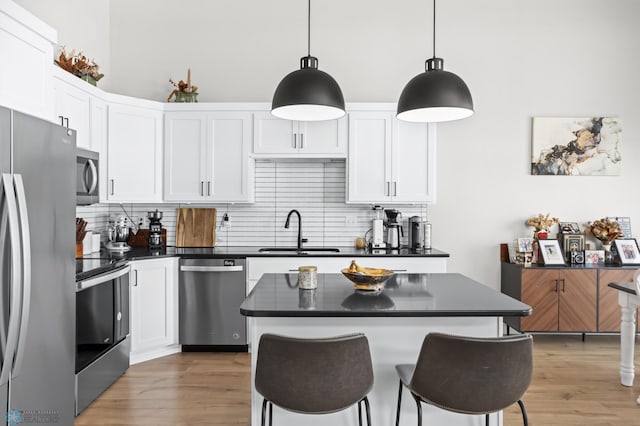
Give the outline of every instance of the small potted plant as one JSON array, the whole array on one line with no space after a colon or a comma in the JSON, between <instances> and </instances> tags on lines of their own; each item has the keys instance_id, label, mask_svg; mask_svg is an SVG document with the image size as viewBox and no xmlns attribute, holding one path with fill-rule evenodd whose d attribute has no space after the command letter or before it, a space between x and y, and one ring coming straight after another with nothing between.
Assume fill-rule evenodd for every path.
<instances>
[{"instance_id":1,"label":"small potted plant","mask_svg":"<svg viewBox=\"0 0 640 426\"><path fill-rule=\"evenodd\" d=\"M66 51L63 45L60 50L60 55L54 62L64 70L71 73L93 85L96 86L98 81L105 75L99 72L99 67L93 59L89 59L81 52L76 54L74 50L68 53Z\"/></svg>"},{"instance_id":2,"label":"small potted plant","mask_svg":"<svg viewBox=\"0 0 640 426\"><path fill-rule=\"evenodd\" d=\"M188 70L187 76L187 80L186 84L182 79L177 83L170 79L169 78L169 82L173 85L175 89L171 92L166 102L171 102L171 98L175 96L175 102L197 102L197 91L198 87L191 84L191 73L189 68Z\"/></svg>"}]
</instances>

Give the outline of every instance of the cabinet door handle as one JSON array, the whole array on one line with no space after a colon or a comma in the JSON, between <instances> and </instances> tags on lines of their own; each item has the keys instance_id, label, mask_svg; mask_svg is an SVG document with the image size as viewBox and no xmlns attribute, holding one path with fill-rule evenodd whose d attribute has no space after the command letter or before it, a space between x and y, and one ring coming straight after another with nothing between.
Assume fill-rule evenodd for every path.
<instances>
[{"instance_id":1,"label":"cabinet door handle","mask_svg":"<svg viewBox=\"0 0 640 426\"><path fill-rule=\"evenodd\" d=\"M60 120L60 125L63 126L64 126L64 117L61 115L58 116L58 117Z\"/></svg>"},{"instance_id":2,"label":"cabinet door handle","mask_svg":"<svg viewBox=\"0 0 640 426\"><path fill-rule=\"evenodd\" d=\"M393 196L396 196L397 194L397 181L394 181L393 184L393 188L394 188L393 192Z\"/></svg>"},{"instance_id":3,"label":"cabinet door handle","mask_svg":"<svg viewBox=\"0 0 640 426\"><path fill-rule=\"evenodd\" d=\"M204 181L201 181L200 184L200 188L201 196L204 196Z\"/></svg>"},{"instance_id":4,"label":"cabinet door handle","mask_svg":"<svg viewBox=\"0 0 640 426\"><path fill-rule=\"evenodd\" d=\"M293 135L293 147L294 149L297 148L297 135L295 132Z\"/></svg>"},{"instance_id":5,"label":"cabinet door handle","mask_svg":"<svg viewBox=\"0 0 640 426\"><path fill-rule=\"evenodd\" d=\"M134 270L134 281L133 286L138 286L138 270Z\"/></svg>"},{"instance_id":6,"label":"cabinet door handle","mask_svg":"<svg viewBox=\"0 0 640 426\"><path fill-rule=\"evenodd\" d=\"M558 293L559 289L559 280L553 280L555 281L555 285L554 292Z\"/></svg>"},{"instance_id":7,"label":"cabinet door handle","mask_svg":"<svg viewBox=\"0 0 640 426\"><path fill-rule=\"evenodd\" d=\"M388 181L387 180L386 185L385 196L390 196L390 182Z\"/></svg>"},{"instance_id":8,"label":"cabinet door handle","mask_svg":"<svg viewBox=\"0 0 640 426\"><path fill-rule=\"evenodd\" d=\"M66 117L64 119L66 122L66 126L64 126L68 129L70 125L69 124L69 119L70 118Z\"/></svg>"},{"instance_id":9,"label":"cabinet door handle","mask_svg":"<svg viewBox=\"0 0 640 426\"><path fill-rule=\"evenodd\" d=\"M115 184L114 179L110 179L111 187L111 194L113 197L115 189Z\"/></svg>"},{"instance_id":10,"label":"cabinet door handle","mask_svg":"<svg viewBox=\"0 0 640 426\"><path fill-rule=\"evenodd\" d=\"M212 181L208 181L207 184L207 195L210 196L211 196L211 193Z\"/></svg>"},{"instance_id":11,"label":"cabinet door handle","mask_svg":"<svg viewBox=\"0 0 640 426\"><path fill-rule=\"evenodd\" d=\"M304 134L300 134L300 149L303 149L304 147Z\"/></svg>"},{"instance_id":12,"label":"cabinet door handle","mask_svg":"<svg viewBox=\"0 0 640 426\"><path fill-rule=\"evenodd\" d=\"M562 283L562 292L565 292L565 279L563 279L565 278L561 279Z\"/></svg>"}]
</instances>

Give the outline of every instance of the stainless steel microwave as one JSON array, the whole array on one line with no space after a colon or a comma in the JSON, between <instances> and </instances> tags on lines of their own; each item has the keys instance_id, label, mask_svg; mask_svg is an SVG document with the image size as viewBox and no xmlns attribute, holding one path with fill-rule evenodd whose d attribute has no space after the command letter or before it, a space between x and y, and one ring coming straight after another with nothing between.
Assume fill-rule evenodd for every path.
<instances>
[{"instance_id":1,"label":"stainless steel microwave","mask_svg":"<svg viewBox=\"0 0 640 426\"><path fill-rule=\"evenodd\" d=\"M99 153L79 148L77 148L76 153L76 205L87 205L99 203Z\"/></svg>"}]
</instances>

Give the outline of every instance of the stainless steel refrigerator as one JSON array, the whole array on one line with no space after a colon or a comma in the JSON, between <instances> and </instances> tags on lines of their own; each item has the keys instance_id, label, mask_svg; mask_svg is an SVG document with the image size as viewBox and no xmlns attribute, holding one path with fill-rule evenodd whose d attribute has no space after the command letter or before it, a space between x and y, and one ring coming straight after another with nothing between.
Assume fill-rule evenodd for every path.
<instances>
[{"instance_id":1,"label":"stainless steel refrigerator","mask_svg":"<svg viewBox=\"0 0 640 426\"><path fill-rule=\"evenodd\" d=\"M0 107L0 360L1 364L0 383L0 424L16 425L31 424L72 425L74 421L75 291L75 131L14 111Z\"/></svg>"}]
</instances>

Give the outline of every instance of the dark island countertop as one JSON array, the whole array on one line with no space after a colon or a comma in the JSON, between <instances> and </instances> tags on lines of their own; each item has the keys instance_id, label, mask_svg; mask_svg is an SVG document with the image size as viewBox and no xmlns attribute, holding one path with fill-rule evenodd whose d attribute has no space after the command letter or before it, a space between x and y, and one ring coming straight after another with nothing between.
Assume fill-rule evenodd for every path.
<instances>
[{"instance_id":1,"label":"dark island countertop","mask_svg":"<svg viewBox=\"0 0 640 426\"><path fill-rule=\"evenodd\" d=\"M351 282L341 274L317 274L318 288L314 290L302 290L297 287L297 274L264 274L240 307L241 313L246 316L261 317L464 317L527 316L531 314L531 307L519 301L494 290L461 274L454 273L414 274L396 274L386 282L383 291L378 294L368 294L355 291Z\"/></svg>"}]
</instances>

